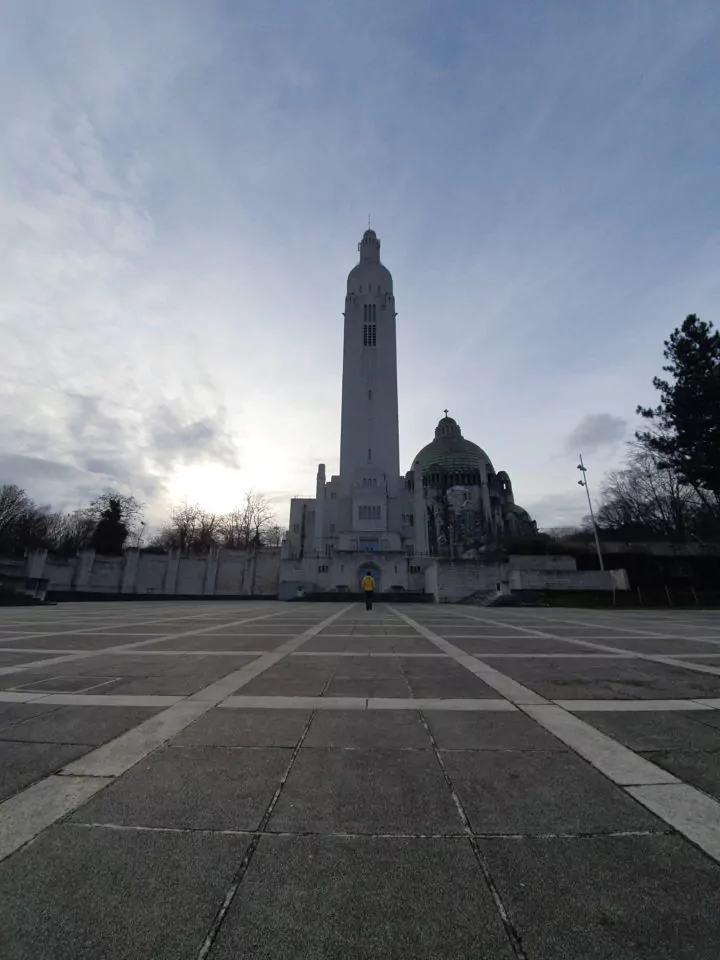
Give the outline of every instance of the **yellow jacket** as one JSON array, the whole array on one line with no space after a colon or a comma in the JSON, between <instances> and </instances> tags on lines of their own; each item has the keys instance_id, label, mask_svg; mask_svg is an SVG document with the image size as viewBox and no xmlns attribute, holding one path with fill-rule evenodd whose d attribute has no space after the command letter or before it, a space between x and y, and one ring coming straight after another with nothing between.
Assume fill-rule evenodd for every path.
<instances>
[{"instance_id":1,"label":"yellow jacket","mask_svg":"<svg viewBox=\"0 0 720 960\"><path fill-rule=\"evenodd\" d=\"M361 581L362 591L369 591L374 590L375 586L375 582L373 577L369 575L365 575Z\"/></svg>"}]
</instances>

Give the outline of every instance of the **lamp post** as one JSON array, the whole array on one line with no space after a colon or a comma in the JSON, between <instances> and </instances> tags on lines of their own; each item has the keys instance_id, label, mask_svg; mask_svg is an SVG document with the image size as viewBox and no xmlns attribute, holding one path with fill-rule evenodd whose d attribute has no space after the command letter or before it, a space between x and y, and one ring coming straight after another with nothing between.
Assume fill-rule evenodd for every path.
<instances>
[{"instance_id":1,"label":"lamp post","mask_svg":"<svg viewBox=\"0 0 720 960\"><path fill-rule=\"evenodd\" d=\"M587 478L587 469L584 464L582 456L580 453L577 469L581 471L584 478L577 483L584 487L586 492L591 520L593 527L594 534L600 570L604 572L604 563L600 543L597 525L596 523L588 485Z\"/></svg>"}]
</instances>

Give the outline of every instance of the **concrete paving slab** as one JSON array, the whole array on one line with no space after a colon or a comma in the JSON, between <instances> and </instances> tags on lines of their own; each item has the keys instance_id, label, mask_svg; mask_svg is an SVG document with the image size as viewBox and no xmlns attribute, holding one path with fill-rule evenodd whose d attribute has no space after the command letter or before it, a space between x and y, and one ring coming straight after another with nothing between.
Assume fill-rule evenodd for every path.
<instances>
[{"instance_id":1,"label":"concrete paving slab","mask_svg":"<svg viewBox=\"0 0 720 960\"><path fill-rule=\"evenodd\" d=\"M674 775L683 781L705 792L716 799L720 800L720 753L715 747L715 752L698 749L681 749L644 751L643 754L648 760Z\"/></svg>"},{"instance_id":2,"label":"concrete paving slab","mask_svg":"<svg viewBox=\"0 0 720 960\"><path fill-rule=\"evenodd\" d=\"M15 742L0 740L0 800L7 798L38 780L62 768L65 764L86 752L88 747L65 744Z\"/></svg>"},{"instance_id":3,"label":"concrete paving slab","mask_svg":"<svg viewBox=\"0 0 720 960\"><path fill-rule=\"evenodd\" d=\"M0 865L0 954L4 960L51 960L195 960L207 930L247 844L247 838L199 833L165 833L88 829L68 826L52 828L33 844Z\"/></svg>"},{"instance_id":4,"label":"concrete paving slab","mask_svg":"<svg viewBox=\"0 0 720 960\"><path fill-rule=\"evenodd\" d=\"M153 676L205 671L212 672L213 668L204 657L197 658L164 656L154 657L133 655L107 655L102 653L89 659L57 665L54 669L56 675L83 677L101 675L126 678ZM224 659L221 664L214 663L214 668L222 670L226 667ZM245 657L244 662L252 659ZM226 672L233 668L227 667Z\"/></svg>"},{"instance_id":5,"label":"concrete paving slab","mask_svg":"<svg viewBox=\"0 0 720 960\"><path fill-rule=\"evenodd\" d=\"M497 698L497 691L469 673L451 678L443 676L434 677L426 676L416 676L408 677L408 681L414 697L423 698L454 698L459 699L470 698L475 699L490 698Z\"/></svg>"},{"instance_id":6,"label":"concrete paving slab","mask_svg":"<svg viewBox=\"0 0 720 960\"><path fill-rule=\"evenodd\" d=\"M564 744L520 712L504 713L470 713L444 712L435 710L427 713L426 719L440 750L544 750L563 751L567 749Z\"/></svg>"},{"instance_id":7,"label":"concrete paving slab","mask_svg":"<svg viewBox=\"0 0 720 960\"><path fill-rule=\"evenodd\" d=\"M127 641L132 642L132 638L122 638L112 637L106 634L67 634L56 637L51 635L36 637L23 638L13 643L13 646L21 646L29 650L40 649L50 649L63 650L67 649L98 650L105 649Z\"/></svg>"},{"instance_id":8,"label":"concrete paving slab","mask_svg":"<svg viewBox=\"0 0 720 960\"><path fill-rule=\"evenodd\" d=\"M405 653L438 653L437 648L423 638L417 637L413 637L406 640L391 638L390 649L395 653L401 655Z\"/></svg>"},{"instance_id":9,"label":"concrete paving slab","mask_svg":"<svg viewBox=\"0 0 720 960\"><path fill-rule=\"evenodd\" d=\"M720 867L678 836L655 836L647 837L602 837L584 840L479 841L510 914L521 931L527 957L548 960L717 960L719 942L715 891L720 890Z\"/></svg>"},{"instance_id":10,"label":"concrete paving slab","mask_svg":"<svg viewBox=\"0 0 720 960\"><path fill-rule=\"evenodd\" d=\"M178 675L172 674L165 676L161 675L119 679L113 684L111 692L115 694L140 695L155 695L188 696L201 690L213 679L188 673Z\"/></svg>"},{"instance_id":11,"label":"concrete paving slab","mask_svg":"<svg viewBox=\"0 0 720 960\"><path fill-rule=\"evenodd\" d=\"M91 751L78 760L64 768L63 773L82 776L111 777L119 777L132 767L175 736L208 710L213 704L186 700L176 703L111 741Z\"/></svg>"},{"instance_id":12,"label":"concrete paving slab","mask_svg":"<svg viewBox=\"0 0 720 960\"><path fill-rule=\"evenodd\" d=\"M36 661L42 657L32 651L23 652L9 651L0 646L0 666L13 666L19 664Z\"/></svg>"},{"instance_id":13,"label":"concrete paving slab","mask_svg":"<svg viewBox=\"0 0 720 960\"><path fill-rule=\"evenodd\" d=\"M246 650L262 650L267 651L275 649L282 642L283 638L277 639L251 635L233 636L217 636L213 635L211 640L204 636L162 640L151 647L153 651L176 651L195 650L236 651L240 653Z\"/></svg>"},{"instance_id":14,"label":"concrete paving slab","mask_svg":"<svg viewBox=\"0 0 720 960\"><path fill-rule=\"evenodd\" d=\"M720 727L720 700L710 700L704 702L701 700L697 702L701 705L710 705L714 708L702 712L701 719L703 723L716 727Z\"/></svg>"},{"instance_id":15,"label":"concrete paving slab","mask_svg":"<svg viewBox=\"0 0 720 960\"><path fill-rule=\"evenodd\" d=\"M317 710L324 709L341 709L366 710L368 701L364 698L353 698L290 696L246 696L240 695L228 697L217 705L221 708L229 709Z\"/></svg>"},{"instance_id":16,"label":"concrete paving slab","mask_svg":"<svg viewBox=\"0 0 720 960\"><path fill-rule=\"evenodd\" d=\"M212 960L233 960L240 956L249 960L326 960L351 957L356 960L405 960L409 958L510 960L514 957L494 904L476 866L470 847L465 840L423 840L266 837L262 840L211 953Z\"/></svg>"},{"instance_id":17,"label":"concrete paving slab","mask_svg":"<svg viewBox=\"0 0 720 960\"><path fill-rule=\"evenodd\" d=\"M460 820L436 760L431 751L418 751L310 748L301 750L290 773L269 826L270 831L296 831L401 834L456 833L461 830Z\"/></svg>"},{"instance_id":18,"label":"concrete paving slab","mask_svg":"<svg viewBox=\"0 0 720 960\"><path fill-rule=\"evenodd\" d=\"M443 758L458 795L469 816L472 829L478 833L504 834L586 832L609 832L621 830L662 830L662 826L635 803L621 790L570 752L464 751L445 751Z\"/></svg>"},{"instance_id":19,"label":"concrete paving slab","mask_svg":"<svg viewBox=\"0 0 720 960\"><path fill-rule=\"evenodd\" d=\"M146 695L126 695L102 694L57 694L43 695L39 702L46 704L69 706L138 707L170 707L185 698L176 696Z\"/></svg>"},{"instance_id":20,"label":"concrete paving slab","mask_svg":"<svg viewBox=\"0 0 720 960\"><path fill-rule=\"evenodd\" d=\"M6 730L13 725L33 717L37 717L57 709L55 705L43 703L4 703L0 702L0 731Z\"/></svg>"},{"instance_id":21,"label":"concrete paving slab","mask_svg":"<svg viewBox=\"0 0 720 960\"><path fill-rule=\"evenodd\" d=\"M0 731L0 739L19 741L97 745L102 744L118 736L158 712L159 708L135 708L92 706L67 706L54 708L52 713L37 717L31 718Z\"/></svg>"},{"instance_id":22,"label":"concrete paving slab","mask_svg":"<svg viewBox=\"0 0 720 960\"><path fill-rule=\"evenodd\" d=\"M291 755L291 750L280 748L265 749L205 746L165 747L135 766L123 777L71 816L73 822L180 828L199 830L252 830L256 828L279 783Z\"/></svg>"},{"instance_id":23,"label":"concrete paving slab","mask_svg":"<svg viewBox=\"0 0 720 960\"><path fill-rule=\"evenodd\" d=\"M556 705L575 713L598 712L703 712L709 713L712 708L696 700L678 698L674 699L650 700L557 700L551 701Z\"/></svg>"},{"instance_id":24,"label":"concrete paving slab","mask_svg":"<svg viewBox=\"0 0 720 960\"><path fill-rule=\"evenodd\" d=\"M226 709L213 709L190 725L172 741L172 747L206 745L211 746L294 747L301 735L311 714L311 708L303 710L261 709L232 710Z\"/></svg>"},{"instance_id":25,"label":"concrete paving slab","mask_svg":"<svg viewBox=\"0 0 720 960\"><path fill-rule=\"evenodd\" d=\"M359 715L355 712L328 711L316 714L302 748L322 747L380 749L431 749L431 743L417 713L399 710L395 715L384 712L365 712Z\"/></svg>"},{"instance_id":26,"label":"concrete paving slab","mask_svg":"<svg viewBox=\"0 0 720 960\"><path fill-rule=\"evenodd\" d=\"M332 678L325 692L327 696L378 698L405 698L409 696L408 685L402 677L395 679L386 679L355 677L353 678Z\"/></svg>"},{"instance_id":27,"label":"concrete paving slab","mask_svg":"<svg viewBox=\"0 0 720 960\"><path fill-rule=\"evenodd\" d=\"M719 648L716 642L703 642L690 639L655 637L619 637L607 636L598 640L603 644L641 653L657 653L682 657L686 653L702 655L715 653ZM594 640L595 638L581 636L581 639L587 639Z\"/></svg>"},{"instance_id":28,"label":"concrete paving slab","mask_svg":"<svg viewBox=\"0 0 720 960\"><path fill-rule=\"evenodd\" d=\"M634 750L646 752L656 750L720 750L720 729L699 721L696 714L673 712L667 713L656 713L634 712L611 713L607 712L593 713L583 712L583 720Z\"/></svg>"},{"instance_id":29,"label":"concrete paving slab","mask_svg":"<svg viewBox=\"0 0 720 960\"><path fill-rule=\"evenodd\" d=\"M523 711L615 783L623 786L677 782L675 778L657 765L651 763L617 741L598 730L580 718L552 704L540 705L523 705Z\"/></svg>"},{"instance_id":30,"label":"concrete paving slab","mask_svg":"<svg viewBox=\"0 0 720 960\"><path fill-rule=\"evenodd\" d=\"M543 832L566 837L587 836L587 830L577 830L578 824L589 823L589 831L620 833L619 842L636 839L634 834L670 830L672 825L692 839L704 836L715 850L718 805L700 789L712 789L712 769L686 767L687 777L707 777L699 790L680 782L664 763L649 762L660 755L670 763L690 755L715 756L709 750L672 749L683 744L683 733L676 729L664 739L661 730L651 728L653 721L703 724L708 733L696 734L704 745L713 741L720 728L713 723L720 712L708 708L715 702L720 704L720 677L691 672L672 664L628 660L602 649L602 644L633 647L635 639L655 642L655 633L686 633L689 638L676 641L665 636L662 648L655 646L651 653L661 653L666 640L673 653L681 644L694 663L716 665L714 644L706 644L699 653L689 652L693 646L691 619L676 614L669 623L661 616L650 621L640 615L613 617L612 611L577 613L589 625L562 623L562 617L572 617L575 612L509 610L481 612L482 624L464 619L450 608L415 606L401 607L401 612L415 618L422 630L417 631L390 610L374 611L371 622L357 606L325 626L321 635L294 639L312 629L340 606L296 605L291 618L264 623L264 630L253 630L254 623L239 625L232 618L284 609L280 604L249 610L246 604L195 603L165 605L158 603L147 606L124 604L92 605L102 614L102 620L76 619L72 635L56 633L69 627L70 620L58 618L62 607L42 611L51 632L44 632L31 657L39 659L41 650L86 650L100 655L89 660L60 663L53 668L61 677L79 680L112 672L126 660L128 669L122 684L153 684L153 693L49 694L47 705L68 697L77 713L97 708L109 717L121 702L137 706L132 697L159 696L158 684L171 684L170 696L181 696L190 684L202 699L179 703L65 766L61 775L46 777L12 799L22 818L36 790L47 790L60 812L39 824L40 830L81 802L62 793L81 787L98 795L73 817L77 819L101 804L106 793L127 823L112 832L133 834L157 831L166 836L195 836L195 826L163 826L164 820L186 823L202 822L202 817L226 825L220 829L255 829L259 820L249 827L226 826L238 822L238 798L247 784L249 796L240 803L251 820L261 816L313 711L317 711L279 800L268 830L308 830L320 835L307 838L309 843L375 843L383 832L396 835L390 843L403 843L398 834L412 834L411 844L431 842L414 837L443 834L440 844L466 843L446 838L461 833L464 827L427 737L417 740L418 731L423 732L417 711L422 709L448 764L462 761L462 767L452 767L460 800L471 797L467 807L476 830L475 816L484 815L483 803L489 803L488 824L493 827L492 817L507 813L506 824L517 827L514 836ZM333 692L358 691L363 683L398 683L400 662L406 675L417 688L427 682L435 697L411 696L406 682L399 697L327 696ZM643 714L651 727L634 729L634 735L651 737L632 743L669 745L671 749L639 753L625 745L625 735L602 725L609 719L639 716L641 706L653 710ZM283 770L267 776L252 773L243 781L237 763L244 754L258 757L266 754L284 757ZM270 890L269 899L287 893L283 902L288 914L300 915L316 893L311 883ZM356 901L366 890L371 897L379 882L362 867L356 874L339 864ZM149 781L139 775L162 755L184 755L173 774L156 773ZM313 956L323 956L322 951L342 927L338 918L331 916L321 934L321 947L303 930ZM572 711L581 702L580 717L542 699L539 684L560 685L564 704ZM250 650L273 651L282 646L288 655L283 661L271 656L262 658L263 675L257 677L249 663L258 659ZM393 879L384 901L401 903L406 912L412 908L405 888L397 889L398 877ZM152 643L121 655L103 653L109 645L136 640ZM276 842L265 833L240 887L240 898L266 844ZM272 956L297 955L306 942L277 945L271 939ZM326 695L287 697L288 691L306 689L321 679ZM520 758L522 765L496 774L492 764L504 757ZM114 618L112 634L100 633L101 640L85 648L85 637L98 635L98 625L109 623ZM555 625L568 631L562 640L532 636L527 629L553 634ZM444 929L445 914L425 909L431 928ZM419 955L444 956L442 952L433 953L432 942L417 936ZM13 705L2 697L39 698L43 693L10 693L0 691L0 706ZM12 683L42 678L46 670L4 678ZM26 656L26 650L15 645L34 642L32 638L8 643L8 653ZM597 638L599 648L570 643L574 636ZM380 939L373 943L373 956L394 955ZM643 826L627 829L629 804L634 816L644 816ZM149 623L155 617L167 617L161 636L143 636L161 628ZM545 959L545 953L530 953L524 929L520 930L529 960ZM156 825L145 828L133 825L138 816L155 818ZM11 856L9 863L35 849L47 833L30 846ZM595 843L596 839L563 839L577 850L582 843ZM0 736L0 746L41 747L46 744L3 742ZM251 684L263 684L267 695L252 695ZM712 631L709 622L692 621L704 634ZM615 788L597 770L629 786ZM645 794L632 800L629 795L643 782ZM482 644L478 657L469 656L467 646ZM219 751L228 754L222 762L208 762L207 753L217 758ZM211 921L227 890L225 885L211 912ZM576 672L558 670L565 650L566 662ZM429 629L441 638L433 644L422 631ZM327 832L361 834L355 837L327 837ZM74 828L104 835L110 828ZM221 710L212 708L214 702L230 693ZM476 684L487 680L489 691L478 694ZM364 910L360 921L371 926L372 914ZM529 674L514 680L514 664ZM413 766L419 757L435 762L429 766ZM222 941L223 929L208 960L212 960ZM191 955L196 960L207 927ZM393 918L391 926L382 927L393 935L399 923ZM311 650L312 645L329 642L328 650ZM484 956L482 944L466 956ZM120 777L110 787L100 776ZM308 877L318 857L313 857L304 872ZM28 718L21 725L32 731L35 720ZM448 689L450 699L438 698L437 691ZM415 954L402 943L403 959ZM462 695L468 682L473 685L473 695ZM287 940L297 927L289 920ZM543 885L552 888L553 876L543 879ZM449 940L448 955L463 956L463 952L449 952L453 943ZM613 713L600 708L587 712L598 702ZM443 889L454 880L451 875L443 880ZM593 686L604 689L598 701ZM264 903L255 903L259 913L264 915ZM38 611L27 611L27 617L39 618ZM414 924L422 933L424 917ZM649 812L656 803L659 819ZM695 687L682 688L689 677ZM585 953L563 955L575 960ZM518 846L536 841L513 840ZM720 935L713 945L720 954ZM114 793L121 788L129 790L125 796ZM528 697L541 706L528 707ZM495 801L493 788L504 795ZM283 865L278 866L276 875L282 878ZM626 707L630 710L621 715L617 707ZM584 756L596 770L575 755ZM613 636L609 623L619 628ZM580 702L573 686L582 691ZM602 715L596 727L594 713ZM453 900L464 909L462 898ZM88 610L78 603L75 611ZM42 729L43 715L36 720ZM492 840L490 846L507 841ZM521 704L522 714L512 704ZM558 761L570 761L564 768ZM103 928L103 914L97 926ZM280 826L283 817L289 826ZM88 626L92 633L80 632ZM281 837L292 842L299 838ZM588 774L594 784L588 787ZM367 875L365 886L360 878Z\"/></svg>"},{"instance_id":31,"label":"concrete paving slab","mask_svg":"<svg viewBox=\"0 0 720 960\"><path fill-rule=\"evenodd\" d=\"M488 638L472 636L450 634L440 635L464 651L474 654L481 655L485 653L497 654L510 653L528 654L537 653L584 653L581 649L569 643L565 643L561 640L528 637L515 635L499 638ZM593 652L588 649L587 653Z\"/></svg>"},{"instance_id":32,"label":"concrete paving slab","mask_svg":"<svg viewBox=\"0 0 720 960\"><path fill-rule=\"evenodd\" d=\"M713 666L718 666L718 660L720 660L720 651L719 653L685 656L687 655L678 655L678 659L682 658L684 660L690 658L693 663L698 663Z\"/></svg>"},{"instance_id":33,"label":"concrete paving slab","mask_svg":"<svg viewBox=\"0 0 720 960\"><path fill-rule=\"evenodd\" d=\"M549 699L631 699L694 698L713 695L720 687L720 678L691 672L673 666L646 661L609 661L605 660L543 661L494 658L492 663L495 668L521 682Z\"/></svg>"},{"instance_id":34,"label":"concrete paving slab","mask_svg":"<svg viewBox=\"0 0 720 960\"><path fill-rule=\"evenodd\" d=\"M497 699L483 698L479 699L425 698L394 699L370 698L367 702L367 710L401 710L409 709L419 711L439 711L443 712L452 711L513 711L517 708L506 699Z\"/></svg>"},{"instance_id":35,"label":"concrete paving slab","mask_svg":"<svg viewBox=\"0 0 720 960\"><path fill-rule=\"evenodd\" d=\"M383 657L366 655L357 657L339 657L335 659L333 681L360 678L365 679L388 680L398 680L403 681L403 675L398 658L391 656Z\"/></svg>"},{"instance_id":36,"label":"concrete paving slab","mask_svg":"<svg viewBox=\"0 0 720 960\"><path fill-rule=\"evenodd\" d=\"M83 674L79 676L67 675L49 675L34 673L23 677L21 681L17 674L14 678L14 691L46 694L55 693L80 693L102 689L109 692L119 681L118 676L93 674Z\"/></svg>"}]
</instances>

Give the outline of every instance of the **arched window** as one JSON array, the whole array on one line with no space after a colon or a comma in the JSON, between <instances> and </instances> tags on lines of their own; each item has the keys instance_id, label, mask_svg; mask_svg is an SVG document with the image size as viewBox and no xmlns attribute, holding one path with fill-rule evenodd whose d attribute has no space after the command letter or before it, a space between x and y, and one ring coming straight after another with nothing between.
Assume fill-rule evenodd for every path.
<instances>
[{"instance_id":1,"label":"arched window","mask_svg":"<svg viewBox=\"0 0 720 960\"><path fill-rule=\"evenodd\" d=\"M363 345L367 347L375 347L377 343L376 330L376 325L373 323L365 323L363 331Z\"/></svg>"}]
</instances>

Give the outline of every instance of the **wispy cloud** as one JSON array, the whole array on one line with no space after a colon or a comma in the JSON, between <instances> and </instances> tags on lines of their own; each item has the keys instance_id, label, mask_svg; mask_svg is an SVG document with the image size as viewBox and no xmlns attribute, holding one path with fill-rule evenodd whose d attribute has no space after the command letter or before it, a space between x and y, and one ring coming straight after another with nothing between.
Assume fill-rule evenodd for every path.
<instances>
[{"instance_id":1,"label":"wispy cloud","mask_svg":"<svg viewBox=\"0 0 720 960\"><path fill-rule=\"evenodd\" d=\"M576 517L583 515L567 488L579 435L599 472L619 456L620 429L639 402L650 402L664 337L691 310L713 319L720 297L714 164L720 12L711 0L688 0L678 18L676 4L629 5L617 0L578 13L564 3L518 4L327 0L287 6L283 18L259 0L238 5L170 0L85 0L69 6L27 1L8 13L0 173L0 212L6 240L0 259L3 327L0 397L0 469L39 497L70 501L100 482L134 486L161 511L168 498L225 487L224 497L254 486L275 494L313 490L316 459L337 470L343 285L369 211L383 242L383 255L394 276L398 307L402 459L405 466L428 439L445 405L512 480L520 502L529 508L561 495Z\"/></svg>"},{"instance_id":2,"label":"wispy cloud","mask_svg":"<svg viewBox=\"0 0 720 960\"><path fill-rule=\"evenodd\" d=\"M565 448L567 452L572 454L577 452L594 453L614 447L627 436L628 423L626 419L607 413L597 413L584 416L567 437Z\"/></svg>"}]
</instances>

